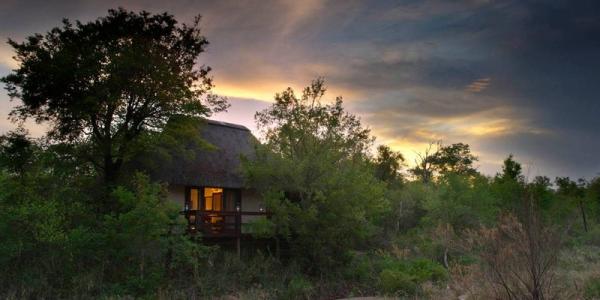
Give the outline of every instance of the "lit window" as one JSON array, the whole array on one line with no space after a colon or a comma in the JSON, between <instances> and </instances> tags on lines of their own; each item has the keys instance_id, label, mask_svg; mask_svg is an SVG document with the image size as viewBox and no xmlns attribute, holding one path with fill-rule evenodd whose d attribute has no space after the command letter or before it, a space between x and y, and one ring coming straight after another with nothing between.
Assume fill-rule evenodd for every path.
<instances>
[{"instance_id":1,"label":"lit window","mask_svg":"<svg viewBox=\"0 0 600 300\"><path fill-rule=\"evenodd\" d=\"M205 203L204 207L206 211L222 211L223 209L223 189L221 188L205 188L204 191L204 197Z\"/></svg>"},{"instance_id":2,"label":"lit window","mask_svg":"<svg viewBox=\"0 0 600 300\"><path fill-rule=\"evenodd\" d=\"M190 204L191 210L197 210L199 206L198 204L199 198L199 190L196 188L191 188L190 191Z\"/></svg>"}]
</instances>

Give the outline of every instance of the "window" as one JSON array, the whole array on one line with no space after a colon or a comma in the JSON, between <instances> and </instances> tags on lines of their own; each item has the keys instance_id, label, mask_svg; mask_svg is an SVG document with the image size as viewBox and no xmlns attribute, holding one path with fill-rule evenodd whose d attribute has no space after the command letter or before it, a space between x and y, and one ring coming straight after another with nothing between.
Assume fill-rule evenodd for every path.
<instances>
[{"instance_id":1,"label":"window","mask_svg":"<svg viewBox=\"0 0 600 300\"><path fill-rule=\"evenodd\" d=\"M204 210L209 211L222 211L223 209L223 189L221 188L204 188Z\"/></svg>"},{"instance_id":2,"label":"window","mask_svg":"<svg viewBox=\"0 0 600 300\"><path fill-rule=\"evenodd\" d=\"M191 188L190 191L190 210L197 210L199 207L199 190L196 188Z\"/></svg>"}]
</instances>

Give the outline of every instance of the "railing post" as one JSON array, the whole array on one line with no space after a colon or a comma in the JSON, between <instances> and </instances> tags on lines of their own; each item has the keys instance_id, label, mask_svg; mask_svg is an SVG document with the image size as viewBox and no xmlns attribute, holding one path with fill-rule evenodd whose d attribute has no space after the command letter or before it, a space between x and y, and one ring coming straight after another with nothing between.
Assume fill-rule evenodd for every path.
<instances>
[{"instance_id":1,"label":"railing post","mask_svg":"<svg viewBox=\"0 0 600 300\"><path fill-rule=\"evenodd\" d=\"M195 216L194 223L195 223L194 225L196 229L196 232L200 231L200 229L202 225L203 221L202 223L200 219L201 218L200 214L200 210L196 209L195 212Z\"/></svg>"},{"instance_id":2,"label":"railing post","mask_svg":"<svg viewBox=\"0 0 600 300\"><path fill-rule=\"evenodd\" d=\"M241 225L242 227L241 218L241 210L242 209L238 208L236 210L236 242L238 258L241 258Z\"/></svg>"},{"instance_id":3,"label":"railing post","mask_svg":"<svg viewBox=\"0 0 600 300\"><path fill-rule=\"evenodd\" d=\"M236 219L235 224L236 222L236 234L237 236L241 236L242 217L242 214L240 210L236 211Z\"/></svg>"}]
</instances>

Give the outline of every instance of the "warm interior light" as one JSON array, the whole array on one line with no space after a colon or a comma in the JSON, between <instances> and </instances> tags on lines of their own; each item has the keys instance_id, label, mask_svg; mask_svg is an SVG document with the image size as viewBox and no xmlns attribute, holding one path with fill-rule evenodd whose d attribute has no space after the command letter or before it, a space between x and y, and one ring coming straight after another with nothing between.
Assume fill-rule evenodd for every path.
<instances>
[{"instance_id":1,"label":"warm interior light","mask_svg":"<svg viewBox=\"0 0 600 300\"><path fill-rule=\"evenodd\" d=\"M206 211L223 211L223 188L213 188L209 187L204 189L204 197L205 203L204 207ZM210 216L210 222L214 224L222 220L222 216Z\"/></svg>"},{"instance_id":2,"label":"warm interior light","mask_svg":"<svg viewBox=\"0 0 600 300\"><path fill-rule=\"evenodd\" d=\"M222 203L223 189L221 188L204 188L205 210L208 211L221 211L222 209Z\"/></svg>"},{"instance_id":3,"label":"warm interior light","mask_svg":"<svg viewBox=\"0 0 600 300\"><path fill-rule=\"evenodd\" d=\"M190 202L191 210L196 210L198 209L199 193L198 189L196 188L192 188L190 191Z\"/></svg>"}]
</instances>

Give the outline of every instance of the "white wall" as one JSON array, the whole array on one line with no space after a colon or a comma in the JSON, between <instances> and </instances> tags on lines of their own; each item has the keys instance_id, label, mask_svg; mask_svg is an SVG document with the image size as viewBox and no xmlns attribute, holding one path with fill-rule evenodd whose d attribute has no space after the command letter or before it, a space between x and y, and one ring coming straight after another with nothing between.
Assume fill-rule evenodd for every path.
<instances>
[{"instance_id":1,"label":"white wall","mask_svg":"<svg viewBox=\"0 0 600 300\"><path fill-rule=\"evenodd\" d=\"M259 212L259 207L263 204L259 194L254 190L247 189L243 189L241 193L241 208L242 212ZM252 220L257 218L261 218L263 216L242 216L242 223L247 223ZM263 207L264 209L264 204Z\"/></svg>"}]
</instances>

